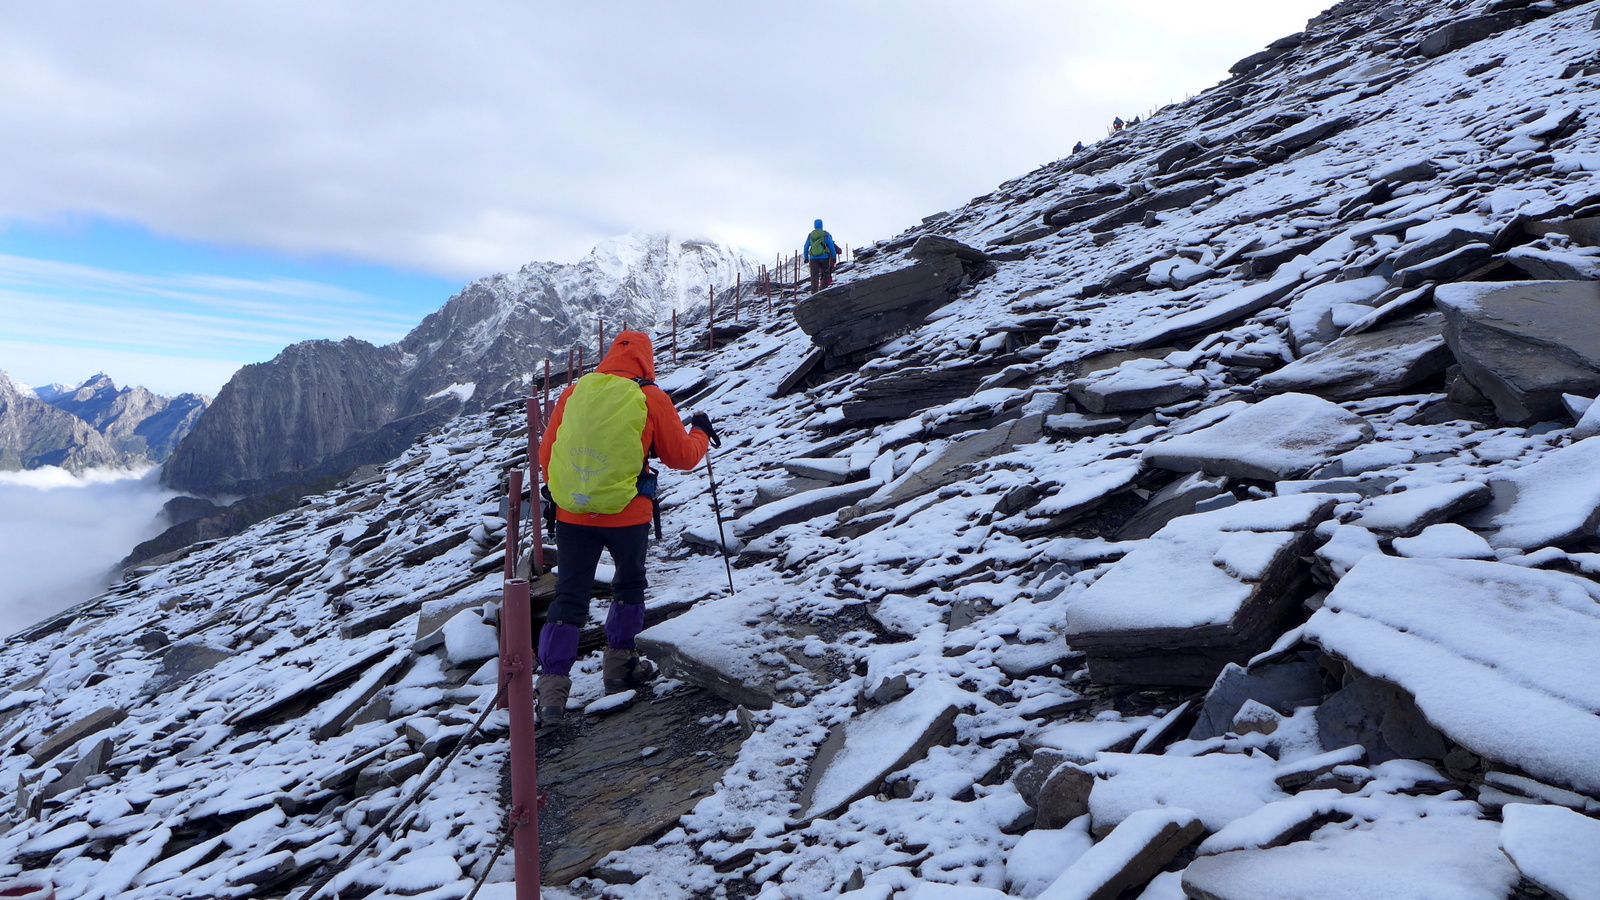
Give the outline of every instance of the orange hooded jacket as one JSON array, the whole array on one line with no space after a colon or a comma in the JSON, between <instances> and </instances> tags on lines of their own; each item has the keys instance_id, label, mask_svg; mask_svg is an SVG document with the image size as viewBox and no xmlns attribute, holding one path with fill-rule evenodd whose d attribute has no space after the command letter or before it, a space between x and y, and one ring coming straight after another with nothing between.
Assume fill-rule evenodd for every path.
<instances>
[{"instance_id":1,"label":"orange hooded jacket","mask_svg":"<svg viewBox=\"0 0 1600 900\"><path fill-rule=\"evenodd\" d=\"M709 444L709 435L698 429L685 430L678 413L667 394L652 382L642 387L646 402L647 418L641 437L647 458L652 445L658 458L668 467L681 470L693 469L705 455ZM653 348L648 334L632 330L619 333L596 371L632 379L654 380ZM652 517L651 501L642 495L636 497L619 512L610 514L572 512L558 507L557 519L564 522L609 527L620 527L648 523ZM540 448L540 462L548 484L550 460L573 385L569 385L559 397L543 435Z\"/></svg>"}]
</instances>

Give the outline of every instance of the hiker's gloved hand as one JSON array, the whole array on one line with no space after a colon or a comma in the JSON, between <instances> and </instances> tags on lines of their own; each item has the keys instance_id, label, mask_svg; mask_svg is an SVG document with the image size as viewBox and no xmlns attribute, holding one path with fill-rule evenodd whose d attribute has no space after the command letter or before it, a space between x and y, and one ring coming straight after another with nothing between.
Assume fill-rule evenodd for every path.
<instances>
[{"instance_id":1,"label":"hiker's gloved hand","mask_svg":"<svg viewBox=\"0 0 1600 900\"><path fill-rule=\"evenodd\" d=\"M710 417L703 412L696 412L691 415L690 426L706 433L710 440L711 446L721 447L721 438L713 427Z\"/></svg>"}]
</instances>

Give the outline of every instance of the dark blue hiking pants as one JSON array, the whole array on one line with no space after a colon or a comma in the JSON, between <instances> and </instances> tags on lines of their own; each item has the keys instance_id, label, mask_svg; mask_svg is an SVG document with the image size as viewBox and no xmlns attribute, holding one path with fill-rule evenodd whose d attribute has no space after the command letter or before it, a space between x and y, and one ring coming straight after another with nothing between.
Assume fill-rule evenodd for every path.
<instances>
[{"instance_id":1,"label":"dark blue hiking pants","mask_svg":"<svg viewBox=\"0 0 1600 900\"><path fill-rule=\"evenodd\" d=\"M593 526L557 521L558 558L556 591L540 636L538 655L542 673L567 676L576 658L581 627L588 622L590 597L596 569L602 550L609 551L616 569L612 585L613 599L604 628L609 646L618 649L634 649L634 638L643 629L646 582L645 559L650 523L618 527Z\"/></svg>"}]
</instances>

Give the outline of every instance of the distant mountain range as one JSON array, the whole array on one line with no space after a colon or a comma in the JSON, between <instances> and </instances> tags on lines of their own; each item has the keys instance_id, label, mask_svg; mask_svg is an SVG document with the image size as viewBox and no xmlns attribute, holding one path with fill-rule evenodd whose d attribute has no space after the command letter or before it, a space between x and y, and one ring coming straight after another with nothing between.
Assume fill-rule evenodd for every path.
<instances>
[{"instance_id":1,"label":"distant mountain range","mask_svg":"<svg viewBox=\"0 0 1600 900\"><path fill-rule=\"evenodd\" d=\"M564 358L569 348L585 347L592 364L599 319L610 336L623 327L647 328L707 297L708 289L731 289L738 278L753 278L754 266L736 251L714 242L650 234L607 239L576 264L533 262L512 275L494 275L470 283L399 342L381 347L354 338L308 341L290 346L269 362L243 367L227 384L163 468L165 485L198 495L257 495L333 476L361 465L389 460L423 434L459 413L480 411L524 392L527 378L552 357Z\"/></svg>"},{"instance_id":2,"label":"distant mountain range","mask_svg":"<svg viewBox=\"0 0 1600 900\"><path fill-rule=\"evenodd\" d=\"M52 465L75 471L98 467L134 466L165 461L209 406L210 398L189 392L170 397L156 394L141 386L120 388L103 372L75 386L55 384L37 389L12 380L7 373L0 372L0 470L32 469Z\"/></svg>"}]
</instances>

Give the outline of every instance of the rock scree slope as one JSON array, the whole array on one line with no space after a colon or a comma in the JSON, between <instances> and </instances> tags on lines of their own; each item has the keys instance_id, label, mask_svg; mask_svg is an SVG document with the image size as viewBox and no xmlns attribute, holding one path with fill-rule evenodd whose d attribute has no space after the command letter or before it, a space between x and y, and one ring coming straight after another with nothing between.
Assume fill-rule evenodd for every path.
<instances>
[{"instance_id":1,"label":"rock scree slope","mask_svg":"<svg viewBox=\"0 0 1600 900\"><path fill-rule=\"evenodd\" d=\"M1577 896L1598 861L1585 824L1600 816L1600 518L1592 328L1550 329L1528 306L1589 289L1600 213L1600 34L1595 3L1347 1L1240 64L1224 83L863 253L839 274L855 297L934 253L963 261L930 295L882 299L883 309L918 307L860 349L848 328L800 330L788 295L744 306L742 326L660 368L663 388L721 423L715 471L735 542L737 594L727 595L702 473L664 477L665 540L654 546L646 643L672 676L618 713L590 656L576 670L570 727L541 734L547 896L559 898L1183 898L1198 900ZM0 780L18 786L0 865L50 875L59 897L294 897L413 789L495 695L503 482L527 451L522 408L513 402L452 417L383 468L172 563L133 570L119 588L11 639L0 652ZM465 896L480 875L509 897L510 862L489 863L505 814L505 713L494 713L413 815L337 876L341 897ZM601 583L585 646L599 645L608 588Z\"/></svg>"}]
</instances>

